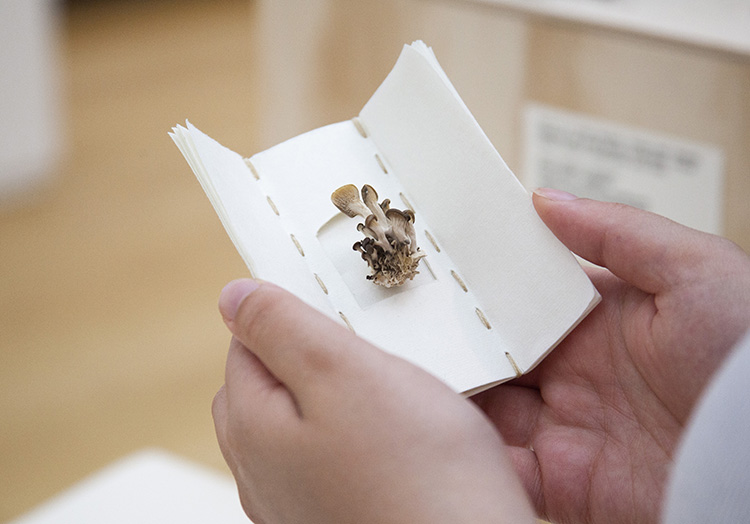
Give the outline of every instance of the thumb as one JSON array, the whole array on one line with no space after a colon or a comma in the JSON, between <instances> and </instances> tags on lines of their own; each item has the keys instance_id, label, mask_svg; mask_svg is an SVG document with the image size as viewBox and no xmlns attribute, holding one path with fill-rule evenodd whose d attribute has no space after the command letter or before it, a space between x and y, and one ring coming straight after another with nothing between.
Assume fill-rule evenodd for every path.
<instances>
[{"instance_id":1,"label":"thumb","mask_svg":"<svg viewBox=\"0 0 750 524\"><path fill-rule=\"evenodd\" d=\"M596 265L604 266L617 276L648 293L660 293L686 278L686 273L704 265L705 254L711 252L710 245L717 237L688 228L661 216L621 204L608 203L576 197L568 193L552 189L542 188L533 193L533 202L539 216L557 237L573 252Z\"/></svg>"},{"instance_id":2,"label":"thumb","mask_svg":"<svg viewBox=\"0 0 750 524\"><path fill-rule=\"evenodd\" d=\"M333 371L336 367L352 358L352 352L346 349L353 345L362 346L368 345L345 328L306 304L290 293L272 284L248 279L240 279L229 283L222 291L219 301L219 309L226 324L236 339L261 361L272 375L292 391L298 394Z\"/></svg>"}]
</instances>

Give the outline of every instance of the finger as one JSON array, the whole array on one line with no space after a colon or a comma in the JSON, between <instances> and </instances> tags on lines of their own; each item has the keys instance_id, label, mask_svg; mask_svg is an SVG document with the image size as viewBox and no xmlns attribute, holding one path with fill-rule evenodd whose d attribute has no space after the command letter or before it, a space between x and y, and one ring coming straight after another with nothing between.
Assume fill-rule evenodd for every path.
<instances>
[{"instance_id":1,"label":"finger","mask_svg":"<svg viewBox=\"0 0 750 524\"><path fill-rule=\"evenodd\" d=\"M220 299L220 309L227 325L237 339L255 355L278 381L282 382L298 398L306 387L325 382L325 378L346 363L374 348L357 337L347 329L302 302L291 294L271 284L265 283L259 284L244 279L229 284L224 290Z\"/></svg>"},{"instance_id":2,"label":"finger","mask_svg":"<svg viewBox=\"0 0 750 524\"><path fill-rule=\"evenodd\" d=\"M227 444L228 440L227 432L228 410L228 405L226 395L226 388L223 384L214 397L211 408L213 421L218 443L223 457L233 474L236 474L235 460Z\"/></svg>"},{"instance_id":3,"label":"finger","mask_svg":"<svg viewBox=\"0 0 750 524\"><path fill-rule=\"evenodd\" d=\"M544 496L542 485L541 471L538 459L534 451L527 448L511 446L507 448L510 459L514 469L521 480L522 484L538 516L544 514Z\"/></svg>"},{"instance_id":4,"label":"finger","mask_svg":"<svg viewBox=\"0 0 750 524\"><path fill-rule=\"evenodd\" d=\"M702 250L695 247L711 242L712 236L690 229L661 216L624 205L579 198L560 191L543 188L534 191L533 202L538 214L555 235L572 251L590 262L605 267L619 277L649 293L658 293L670 287L685 277L684 273L702 265Z\"/></svg>"},{"instance_id":5,"label":"finger","mask_svg":"<svg viewBox=\"0 0 750 524\"><path fill-rule=\"evenodd\" d=\"M297 405L292 393L268 370L264 364L235 337L232 337L226 364L224 394L226 398L226 423L248 424L254 434L260 426L272 430L298 417Z\"/></svg>"},{"instance_id":6,"label":"finger","mask_svg":"<svg viewBox=\"0 0 750 524\"><path fill-rule=\"evenodd\" d=\"M215 428L220 440L226 433L227 411L226 389L223 384L214 397L211 408L212 417L214 421Z\"/></svg>"},{"instance_id":7,"label":"finger","mask_svg":"<svg viewBox=\"0 0 750 524\"><path fill-rule=\"evenodd\" d=\"M512 446L527 447L531 444L543 403L541 396L538 389L511 384L504 384L473 396L472 400L480 407L497 428L506 444Z\"/></svg>"}]
</instances>

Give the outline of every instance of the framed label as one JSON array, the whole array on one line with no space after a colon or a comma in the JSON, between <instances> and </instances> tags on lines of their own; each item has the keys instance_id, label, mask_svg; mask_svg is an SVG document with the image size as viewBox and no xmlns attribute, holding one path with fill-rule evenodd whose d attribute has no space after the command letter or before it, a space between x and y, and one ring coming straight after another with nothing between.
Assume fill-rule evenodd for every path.
<instances>
[{"instance_id":1,"label":"framed label","mask_svg":"<svg viewBox=\"0 0 750 524\"><path fill-rule=\"evenodd\" d=\"M723 216L724 155L718 148L572 112L531 103L524 112L523 181L528 188L551 187L571 192L579 196L628 204L666 216L682 224L711 233L722 234Z\"/></svg>"}]
</instances>

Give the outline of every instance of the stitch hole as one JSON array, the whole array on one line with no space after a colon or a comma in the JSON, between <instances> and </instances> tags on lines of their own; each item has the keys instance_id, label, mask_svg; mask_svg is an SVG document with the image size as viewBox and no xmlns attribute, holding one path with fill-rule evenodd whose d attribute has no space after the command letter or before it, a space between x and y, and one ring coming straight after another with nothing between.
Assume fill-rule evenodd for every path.
<instances>
[{"instance_id":1,"label":"stitch hole","mask_svg":"<svg viewBox=\"0 0 750 524\"><path fill-rule=\"evenodd\" d=\"M304 257L305 255L304 251L301 245L294 235L290 233L290 237L300 254L300 255Z\"/></svg>"},{"instance_id":2,"label":"stitch hole","mask_svg":"<svg viewBox=\"0 0 750 524\"><path fill-rule=\"evenodd\" d=\"M353 117L352 121L355 127L359 133L363 138L368 138L367 132L366 131L361 121L358 117Z\"/></svg>"},{"instance_id":3,"label":"stitch hole","mask_svg":"<svg viewBox=\"0 0 750 524\"><path fill-rule=\"evenodd\" d=\"M243 160L250 170L256 180L260 180L259 174L258 173L255 167L249 158L244 158Z\"/></svg>"},{"instance_id":4,"label":"stitch hole","mask_svg":"<svg viewBox=\"0 0 750 524\"><path fill-rule=\"evenodd\" d=\"M442 252L434 237L426 230L424 230L425 235L430 242L438 253Z\"/></svg>"},{"instance_id":5,"label":"stitch hole","mask_svg":"<svg viewBox=\"0 0 750 524\"><path fill-rule=\"evenodd\" d=\"M314 272L314 276L319 285L325 294L328 295L328 290L323 281L316 272L315 274Z\"/></svg>"},{"instance_id":6,"label":"stitch hole","mask_svg":"<svg viewBox=\"0 0 750 524\"><path fill-rule=\"evenodd\" d=\"M340 311L338 312L340 316L345 323L348 328L352 333L356 333L351 323L344 313Z\"/></svg>"},{"instance_id":7,"label":"stitch hole","mask_svg":"<svg viewBox=\"0 0 750 524\"><path fill-rule=\"evenodd\" d=\"M505 352L506 358L508 359L512 366L516 375L516 377L520 377L523 374L518 366L512 356L509 352Z\"/></svg>"},{"instance_id":8,"label":"stitch hole","mask_svg":"<svg viewBox=\"0 0 750 524\"><path fill-rule=\"evenodd\" d=\"M452 277L454 278L464 292L468 292L468 289L466 285L459 275L453 270L450 271Z\"/></svg>"},{"instance_id":9,"label":"stitch hole","mask_svg":"<svg viewBox=\"0 0 750 524\"><path fill-rule=\"evenodd\" d=\"M278 209L273 201L270 196L267 196L267 201L274 213L278 216L280 216Z\"/></svg>"},{"instance_id":10,"label":"stitch hole","mask_svg":"<svg viewBox=\"0 0 750 524\"><path fill-rule=\"evenodd\" d=\"M388 171L380 156L377 153L374 155L377 162L380 167L385 174L388 174Z\"/></svg>"},{"instance_id":11,"label":"stitch hole","mask_svg":"<svg viewBox=\"0 0 750 524\"><path fill-rule=\"evenodd\" d=\"M484 314L479 308L475 308L475 311L478 317L483 324L488 330L492 329L490 324L488 320Z\"/></svg>"},{"instance_id":12,"label":"stitch hole","mask_svg":"<svg viewBox=\"0 0 750 524\"><path fill-rule=\"evenodd\" d=\"M405 206L413 212L415 212L414 208L413 207L408 199L403 192L400 192L399 195Z\"/></svg>"}]
</instances>

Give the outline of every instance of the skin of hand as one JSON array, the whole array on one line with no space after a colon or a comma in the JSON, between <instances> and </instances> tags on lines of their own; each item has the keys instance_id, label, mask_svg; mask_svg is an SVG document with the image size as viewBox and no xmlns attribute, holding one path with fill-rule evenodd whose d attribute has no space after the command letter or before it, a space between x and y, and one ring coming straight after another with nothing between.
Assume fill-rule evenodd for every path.
<instances>
[{"instance_id":1,"label":"skin of hand","mask_svg":"<svg viewBox=\"0 0 750 524\"><path fill-rule=\"evenodd\" d=\"M322 523L392 524L534 522L534 513L497 432L476 405L412 364L381 351L273 284L241 280L227 284L219 300L219 310L233 335L226 366L225 384L214 398L213 413L220 448L236 480L243 508L255 524Z\"/></svg>"},{"instance_id":2,"label":"skin of hand","mask_svg":"<svg viewBox=\"0 0 750 524\"><path fill-rule=\"evenodd\" d=\"M601 267L587 270L604 300L532 373L476 396L474 400L490 417L509 446L510 456L540 516L561 523L647 523L659 521L662 499L676 445L702 389L750 324L750 257L726 239L693 230L652 214L625 206L577 198L555 190L539 190L533 197L537 212L554 234L573 252Z\"/></svg>"}]
</instances>

